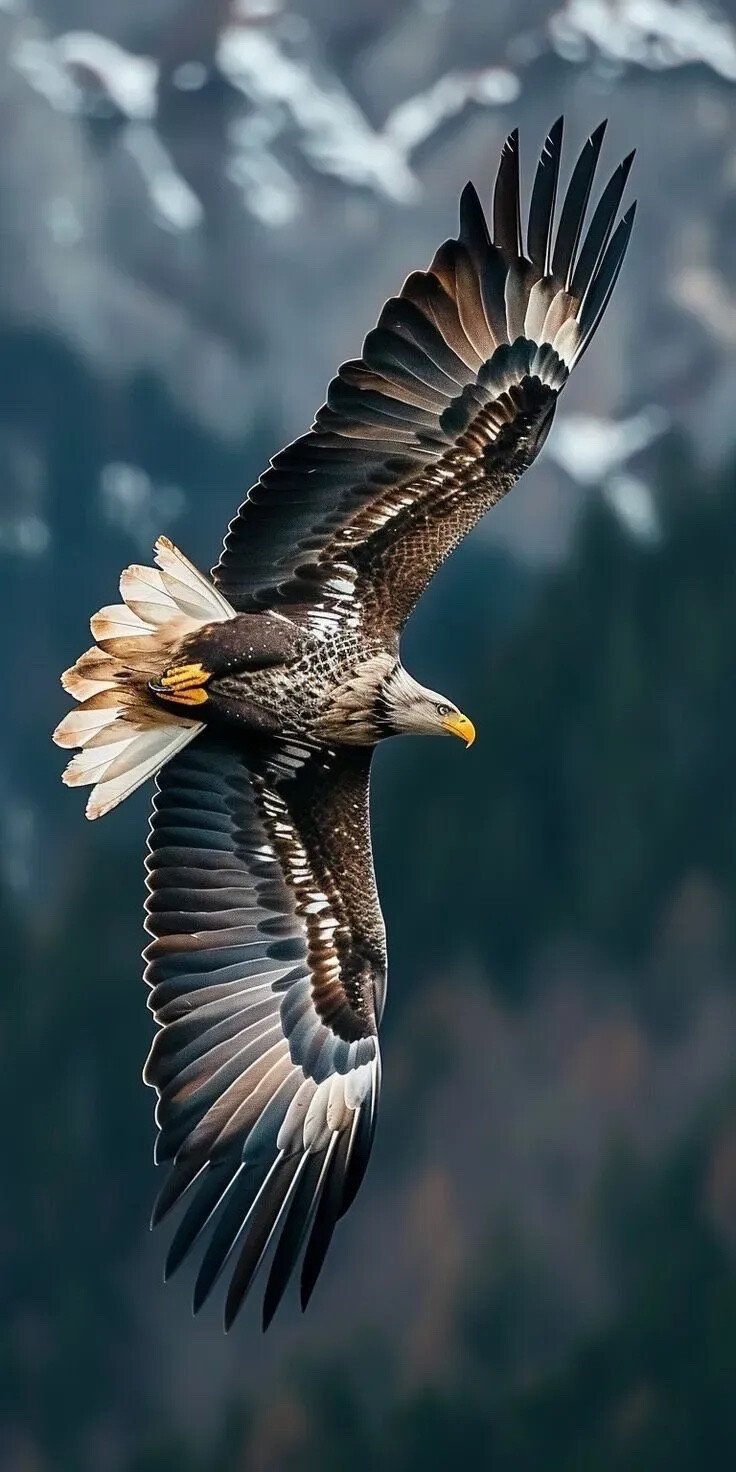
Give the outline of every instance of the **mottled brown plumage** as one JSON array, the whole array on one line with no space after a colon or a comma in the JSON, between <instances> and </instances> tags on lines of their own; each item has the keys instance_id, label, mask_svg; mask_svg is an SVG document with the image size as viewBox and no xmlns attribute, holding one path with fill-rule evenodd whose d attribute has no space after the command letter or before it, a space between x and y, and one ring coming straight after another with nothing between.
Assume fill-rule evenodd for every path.
<instances>
[{"instance_id":1,"label":"mottled brown plumage","mask_svg":"<svg viewBox=\"0 0 736 1472\"><path fill-rule=\"evenodd\" d=\"M369 778L373 747L386 734L446 730L472 741L473 725L445 698L418 685L399 663L400 631L437 567L532 462L550 428L559 391L592 338L617 278L633 223L633 208L615 224L632 157L616 169L585 232L584 221L604 131L598 128L582 149L554 229L562 123L548 137L533 185L524 255L517 134L504 146L492 206L493 240L473 186L462 192L459 236L441 246L427 272L413 272L365 341L362 358L342 366L310 431L276 456L238 510L209 583L163 538L157 545L155 569L131 568L120 579L124 607L103 610L91 623L97 643L63 678L79 705L56 730L59 744L81 747L64 780L94 785L87 812L97 817L158 772L149 844L146 973L158 1032L144 1074L157 1093L158 1160L171 1162L153 1220L187 1197L166 1264L173 1272L206 1228L211 1230L194 1291L197 1308L232 1259L225 1323L230 1324L271 1242L276 1241L263 1305L267 1324L302 1253L302 1303L311 1293L337 1220L355 1196L369 1157L381 1085L378 1033L386 985L385 933L373 875L369 817Z\"/></svg>"}]
</instances>

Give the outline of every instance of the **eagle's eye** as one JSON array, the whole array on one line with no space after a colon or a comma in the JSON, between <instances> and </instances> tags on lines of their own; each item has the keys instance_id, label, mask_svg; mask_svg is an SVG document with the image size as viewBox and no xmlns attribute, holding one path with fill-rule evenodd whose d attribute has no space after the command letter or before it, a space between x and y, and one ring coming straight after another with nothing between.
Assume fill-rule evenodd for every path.
<instances>
[{"instance_id":1,"label":"eagle's eye","mask_svg":"<svg viewBox=\"0 0 736 1472\"><path fill-rule=\"evenodd\" d=\"M443 718L449 716L452 712L452 707L445 703L439 703L436 708L439 716Z\"/></svg>"}]
</instances>

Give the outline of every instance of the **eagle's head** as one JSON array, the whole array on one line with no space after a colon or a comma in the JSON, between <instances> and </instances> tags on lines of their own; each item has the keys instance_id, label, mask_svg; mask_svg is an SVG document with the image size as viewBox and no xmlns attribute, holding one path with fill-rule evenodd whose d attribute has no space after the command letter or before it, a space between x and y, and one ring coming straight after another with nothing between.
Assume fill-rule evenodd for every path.
<instances>
[{"instance_id":1,"label":"eagle's head","mask_svg":"<svg viewBox=\"0 0 736 1472\"><path fill-rule=\"evenodd\" d=\"M381 655L367 660L333 695L319 723L318 732L322 738L357 744L371 744L388 736L400 734L450 734L458 736L470 747L476 735L472 722L447 697L420 685L397 660Z\"/></svg>"},{"instance_id":2,"label":"eagle's head","mask_svg":"<svg viewBox=\"0 0 736 1472\"><path fill-rule=\"evenodd\" d=\"M422 686L397 662L393 670L381 684L374 703L379 725L383 727L385 734L440 734L447 733L460 737L469 747L474 742L476 733L472 722L445 696Z\"/></svg>"}]
</instances>

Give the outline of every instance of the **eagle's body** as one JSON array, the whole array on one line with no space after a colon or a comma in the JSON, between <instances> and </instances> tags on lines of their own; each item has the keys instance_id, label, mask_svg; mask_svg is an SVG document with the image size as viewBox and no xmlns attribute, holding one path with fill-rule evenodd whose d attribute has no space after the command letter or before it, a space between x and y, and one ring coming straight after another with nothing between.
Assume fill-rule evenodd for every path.
<instances>
[{"instance_id":1,"label":"eagle's body","mask_svg":"<svg viewBox=\"0 0 736 1472\"><path fill-rule=\"evenodd\" d=\"M172 1162L154 1213L155 1220L188 1195L166 1264L172 1272L207 1227L210 1235L195 1287L197 1307L234 1253L225 1322L234 1317L269 1246L277 1241L265 1294L264 1321L268 1323L302 1251L302 1301L309 1299L335 1225L355 1196L369 1157L381 1085L378 1033L387 983L385 933L373 874L369 814L370 765L375 744L389 734L447 731L471 743L474 727L448 699L418 685L400 663L400 632L427 583L450 552L534 459L550 427L559 392L593 336L617 278L633 222L633 208L615 225L632 158L616 169L584 233L584 219L604 130L593 133L576 164L554 231L562 127L551 131L535 176L524 253L516 134L504 147L494 195L492 238L473 187L462 193L460 237L441 246L428 272L412 274L366 340L361 359L342 365L310 432L276 456L237 513L210 581L162 537L156 545L156 568L131 567L120 577L123 606L104 609L91 620L96 643L62 679L79 704L54 733L60 745L81 747L64 780L93 785L87 815L106 813L149 776L158 775L149 843L146 972L158 1031L144 1074L157 1091L158 1159Z\"/></svg>"},{"instance_id":2,"label":"eagle's body","mask_svg":"<svg viewBox=\"0 0 736 1472\"><path fill-rule=\"evenodd\" d=\"M328 737L334 741L354 741L358 736L341 714L353 691L363 691L366 714L379 704L380 684L397 665L398 640L392 653L384 648L380 639L363 640L360 629L343 628L317 635L297 614L273 616L266 614L242 615L230 624L212 626L212 637L194 638L186 651L191 661L203 660L207 670L216 669L207 682L206 719L215 723L236 723L241 729L270 736L315 741ZM237 653L231 653L231 644L241 640L241 625L247 622L248 656L242 659L242 643ZM378 737L367 724L363 734L368 745Z\"/></svg>"}]
</instances>

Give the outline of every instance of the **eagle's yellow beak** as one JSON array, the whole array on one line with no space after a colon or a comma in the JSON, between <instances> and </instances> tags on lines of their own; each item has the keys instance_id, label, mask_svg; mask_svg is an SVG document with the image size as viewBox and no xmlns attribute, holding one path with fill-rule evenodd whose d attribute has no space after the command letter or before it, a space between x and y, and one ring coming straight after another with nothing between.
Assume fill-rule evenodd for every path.
<instances>
[{"instance_id":1,"label":"eagle's yellow beak","mask_svg":"<svg viewBox=\"0 0 736 1472\"><path fill-rule=\"evenodd\" d=\"M459 712L453 712L442 721L443 729L448 732L463 739L467 748L473 744L476 734L475 728L471 720L465 715Z\"/></svg>"}]
</instances>

